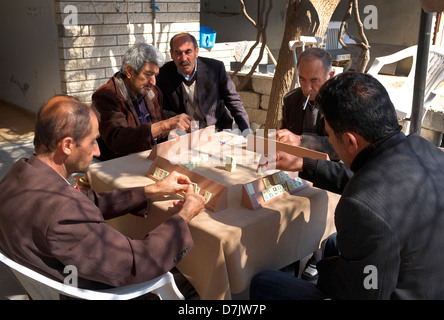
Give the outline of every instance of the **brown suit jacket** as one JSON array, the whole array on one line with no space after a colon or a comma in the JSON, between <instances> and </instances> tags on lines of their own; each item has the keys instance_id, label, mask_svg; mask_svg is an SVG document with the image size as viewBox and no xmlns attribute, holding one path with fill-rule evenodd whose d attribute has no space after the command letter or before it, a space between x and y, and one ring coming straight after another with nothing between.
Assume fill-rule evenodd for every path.
<instances>
[{"instance_id":1,"label":"brown suit jacket","mask_svg":"<svg viewBox=\"0 0 444 320\"><path fill-rule=\"evenodd\" d=\"M111 286L121 286L150 280L172 269L185 253L194 246L187 224L180 216L175 215L152 231L142 240L131 240L107 224L104 220L128 213L145 215L147 204L143 187L118 190L100 194L93 191L85 193L72 187L54 170L35 156L28 159L21 159L12 167L0 182L0 248L12 259L49 277L62 281L68 275L63 273L64 266L72 265L77 268L79 279L79 286L93 288L103 284Z\"/></svg>"},{"instance_id":2,"label":"brown suit jacket","mask_svg":"<svg viewBox=\"0 0 444 320\"><path fill-rule=\"evenodd\" d=\"M161 139L161 137L152 137L151 130L151 123L145 124L141 124L124 82L122 75L118 72L105 84L98 89L92 96L92 103L99 110L101 117L99 128L101 136L98 141L101 152L100 160L106 160L150 149L152 148L152 138L157 138ZM162 94L159 88L154 86L150 94L145 96L145 102L153 123L167 119L161 108L162 104Z\"/></svg>"}]
</instances>

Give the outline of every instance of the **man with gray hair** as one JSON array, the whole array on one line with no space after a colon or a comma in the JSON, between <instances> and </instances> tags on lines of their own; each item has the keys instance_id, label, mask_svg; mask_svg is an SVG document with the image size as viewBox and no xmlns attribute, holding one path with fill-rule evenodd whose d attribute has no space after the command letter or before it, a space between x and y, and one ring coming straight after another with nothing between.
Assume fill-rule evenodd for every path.
<instances>
[{"instance_id":1,"label":"man with gray hair","mask_svg":"<svg viewBox=\"0 0 444 320\"><path fill-rule=\"evenodd\" d=\"M164 57L158 49L145 43L137 43L124 54L121 69L107 83L102 86L93 94L92 99L93 104L100 113L101 119L99 128L101 136L98 140L101 151L100 160L106 160L150 149L158 142L167 138L169 132L176 129L190 131L192 118L184 113L171 118L167 117L161 109L163 99L161 91L156 85L156 77L159 73L159 69L164 63Z\"/></svg>"},{"instance_id":2,"label":"man with gray hair","mask_svg":"<svg viewBox=\"0 0 444 320\"><path fill-rule=\"evenodd\" d=\"M326 81L334 76L335 71L332 67L332 60L328 51L320 48L308 48L300 54L297 66L300 86L286 94L283 99L283 110L282 125L281 129L276 132L276 139L279 141L323 152L328 153L331 160L340 160L338 156L329 142L325 132L322 118L315 101L316 95L320 88Z\"/></svg>"}]
</instances>

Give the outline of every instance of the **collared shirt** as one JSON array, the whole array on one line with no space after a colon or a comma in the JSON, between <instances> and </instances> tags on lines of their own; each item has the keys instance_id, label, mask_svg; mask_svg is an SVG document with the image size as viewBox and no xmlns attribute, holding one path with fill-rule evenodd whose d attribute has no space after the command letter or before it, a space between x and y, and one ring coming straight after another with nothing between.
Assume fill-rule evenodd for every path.
<instances>
[{"instance_id":1,"label":"collared shirt","mask_svg":"<svg viewBox=\"0 0 444 320\"><path fill-rule=\"evenodd\" d=\"M304 111L304 116L302 134L313 135L317 135L318 133L318 125L319 119L318 115L319 113L319 109L315 102L314 104L309 101L307 107Z\"/></svg>"},{"instance_id":2,"label":"collared shirt","mask_svg":"<svg viewBox=\"0 0 444 320\"><path fill-rule=\"evenodd\" d=\"M151 123L152 122L149 111L148 110L145 102L144 95L139 101L133 100L133 105L134 105L139 119L141 124Z\"/></svg>"},{"instance_id":3,"label":"collared shirt","mask_svg":"<svg viewBox=\"0 0 444 320\"><path fill-rule=\"evenodd\" d=\"M151 117L145 102L145 96L147 95L143 95L138 99L137 99L129 88L125 81L124 82L125 86L127 89L128 94L132 102L139 119L140 123L143 124L151 123L152 121ZM153 144L154 146L157 142L157 136L156 138L151 135L150 138L152 146Z\"/></svg>"},{"instance_id":4,"label":"collared shirt","mask_svg":"<svg viewBox=\"0 0 444 320\"><path fill-rule=\"evenodd\" d=\"M127 91L132 102L141 124L151 123L152 121L150 114L147 107L145 103L145 95L143 95L139 98L137 99L132 92L124 80L124 83L127 89Z\"/></svg>"},{"instance_id":5,"label":"collared shirt","mask_svg":"<svg viewBox=\"0 0 444 320\"><path fill-rule=\"evenodd\" d=\"M191 78L192 80L197 71L197 60L196 58L196 62L193 74L189 77L184 74L178 69L177 68L178 73L184 77L186 81L191 81Z\"/></svg>"}]
</instances>

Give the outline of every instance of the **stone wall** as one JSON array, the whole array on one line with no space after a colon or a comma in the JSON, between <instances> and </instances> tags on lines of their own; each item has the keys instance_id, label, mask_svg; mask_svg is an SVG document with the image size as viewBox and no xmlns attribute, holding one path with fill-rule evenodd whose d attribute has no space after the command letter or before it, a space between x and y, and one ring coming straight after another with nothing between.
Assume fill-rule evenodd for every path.
<instances>
[{"instance_id":1,"label":"stone wall","mask_svg":"<svg viewBox=\"0 0 444 320\"><path fill-rule=\"evenodd\" d=\"M189 32L198 37L200 25L200 0L157 0L156 4L159 10L155 10L155 15L150 1L134 0L106 0L91 0L69 1L55 0L56 19L59 37L58 42L62 88L63 92L77 97L84 102L90 102L92 93L103 84L120 68L122 56L129 47L139 40L157 46L169 60L169 40L174 34L185 31ZM77 21L72 19L76 17Z\"/></svg>"},{"instance_id":2,"label":"stone wall","mask_svg":"<svg viewBox=\"0 0 444 320\"><path fill-rule=\"evenodd\" d=\"M273 75L261 74L253 74L250 79L247 85L239 94L243 102L245 108L249 116L250 122L253 128L263 128L265 124L268 110L268 106L273 78ZM245 73L240 73L233 80L236 85L240 82L245 75ZM232 74L231 70L228 74Z\"/></svg>"},{"instance_id":3,"label":"stone wall","mask_svg":"<svg viewBox=\"0 0 444 320\"><path fill-rule=\"evenodd\" d=\"M239 92L245 108L249 116L253 128L264 128L268 110L268 106L273 78L273 75L257 74L253 74L244 90ZM424 117L420 135L435 144L435 145L444 147L444 139L443 135L444 129L444 84L436 90L437 95L432 106L427 111ZM240 82L245 75L245 73L240 73L233 80L236 84ZM340 69L336 69L336 73L342 72ZM405 125L402 121L401 125ZM230 75L233 72L229 71ZM406 131L404 126L404 132Z\"/></svg>"}]
</instances>

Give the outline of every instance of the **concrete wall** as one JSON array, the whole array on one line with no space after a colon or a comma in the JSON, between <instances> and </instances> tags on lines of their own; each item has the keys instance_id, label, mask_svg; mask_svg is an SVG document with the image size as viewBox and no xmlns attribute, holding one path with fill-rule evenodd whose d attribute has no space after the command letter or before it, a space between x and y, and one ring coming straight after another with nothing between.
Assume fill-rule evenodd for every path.
<instances>
[{"instance_id":1,"label":"concrete wall","mask_svg":"<svg viewBox=\"0 0 444 320\"><path fill-rule=\"evenodd\" d=\"M209 0L202 0L202 9L200 17L201 25L210 27L217 32L217 42L232 42L245 40L250 41L256 40L257 30L241 13L239 9L237 13L229 12L222 12L211 9L205 9L205 3ZM288 1L279 0L273 2L273 6L269 16L269 21L267 29L267 44L276 59L277 59L280 46L282 41L282 37L285 25L286 5ZM257 0L245 0L246 8L249 15L257 22L258 12ZM225 0L226 3L231 3L236 9L241 7L233 5L238 4L238 0Z\"/></svg>"},{"instance_id":2,"label":"concrete wall","mask_svg":"<svg viewBox=\"0 0 444 320\"><path fill-rule=\"evenodd\" d=\"M359 1L360 15L362 22L370 14L362 12L367 5L372 5L376 7L378 14L378 29L367 29L365 32L371 46L371 57L392 53L402 47L409 46L417 43L418 37L420 13L421 8L418 0L366 0ZM249 40L256 40L256 30L241 13L227 13L215 10L201 10L201 25L210 27L217 32L217 42ZM277 60L285 25L285 17L288 1L273 1L273 7L269 17L269 23L267 29L267 44ZM348 7L348 1L341 1L332 17L332 21L341 21ZM252 18L257 20L257 0L245 0L247 11ZM353 16L349 21L350 31L358 37ZM229 3L237 3L237 0L225 0ZM203 3L209 0L202 0Z\"/></svg>"},{"instance_id":3,"label":"concrete wall","mask_svg":"<svg viewBox=\"0 0 444 320\"><path fill-rule=\"evenodd\" d=\"M137 41L142 41L156 45L169 61L169 40L173 34L184 31L191 32L198 38L200 25L200 0L156 0L155 24L151 1L143 0L79 0L75 1L53 0L20 0L7 2L0 12L0 42L2 46L0 53L0 99L17 105L33 112L37 111L42 104L55 94L64 93L78 97L82 101L89 103L93 92L110 78L120 67L121 57L128 48Z\"/></svg>"},{"instance_id":4,"label":"concrete wall","mask_svg":"<svg viewBox=\"0 0 444 320\"><path fill-rule=\"evenodd\" d=\"M369 5L374 6L377 10L377 14L378 24L377 29L367 28L365 32L370 44L381 44L392 45L409 46L417 44L418 38L421 6L418 0L366 0L359 1L360 17L363 22L370 13L364 13L364 8ZM332 20L341 21L348 7L348 1L341 1L333 14ZM349 21L350 30L354 35L358 36L356 29L356 25L353 16Z\"/></svg>"},{"instance_id":5,"label":"concrete wall","mask_svg":"<svg viewBox=\"0 0 444 320\"><path fill-rule=\"evenodd\" d=\"M57 46L57 28L55 23L54 0L22 0L18 1L4 1L0 14L0 41L1 45L0 56L0 99L14 104L33 112L37 111L42 104L52 95L61 93L61 87Z\"/></svg>"}]
</instances>

